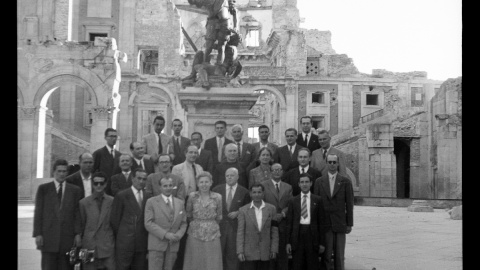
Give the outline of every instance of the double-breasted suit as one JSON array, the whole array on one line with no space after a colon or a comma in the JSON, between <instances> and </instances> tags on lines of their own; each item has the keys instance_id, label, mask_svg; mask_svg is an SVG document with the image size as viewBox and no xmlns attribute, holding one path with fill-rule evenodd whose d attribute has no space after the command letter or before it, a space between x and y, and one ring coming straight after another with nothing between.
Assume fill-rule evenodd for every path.
<instances>
[{"instance_id":1,"label":"double-breasted suit","mask_svg":"<svg viewBox=\"0 0 480 270\"><path fill-rule=\"evenodd\" d=\"M312 152L312 154L310 164L312 167L322 172L322 175L326 175L328 172L328 168L326 160L326 157L330 154L332 154L337 155L339 167L338 166L339 173L346 177L348 177L346 170L346 165L345 156L343 152L333 147L330 147L327 151L327 152L324 160L323 148L318 149Z\"/></svg>"},{"instance_id":2,"label":"double-breasted suit","mask_svg":"<svg viewBox=\"0 0 480 270\"><path fill-rule=\"evenodd\" d=\"M130 171L130 172L127 179L123 173L119 173L112 176L111 179L111 190L112 196L114 196L120 191L128 188L132 186L132 178L134 177L133 172L134 171Z\"/></svg>"},{"instance_id":3,"label":"double-breasted suit","mask_svg":"<svg viewBox=\"0 0 480 270\"><path fill-rule=\"evenodd\" d=\"M256 218L255 209L249 204L243 206L239 209L237 234L236 245L237 254L239 253L243 253L247 261L258 261L256 260L266 261L270 260L270 253L278 253L279 238L276 217L276 211L275 206L265 202L265 207L261 208L262 216L261 230L259 230L259 225Z\"/></svg>"},{"instance_id":4,"label":"double-breasted suit","mask_svg":"<svg viewBox=\"0 0 480 270\"><path fill-rule=\"evenodd\" d=\"M75 235L81 235L81 228L79 206L79 201L81 198L81 191L77 186L64 182L65 187L63 193L63 198L60 204L57 198L57 190L53 180L52 182L43 184L38 187L35 205L33 225L33 237L43 236L43 246L41 247L42 257L42 269L56 269L57 262L50 259L52 257L48 254L58 254L59 259L61 259L64 266L68 266L68 258L63 255L71 249L73 245Z\"/></svg>"},{"instance_id":5,"label":"double-breasted suit","mask_svg":"<svg viewBox=\"0 0 480 270\"><path fill-rule=\"evenodd\" d=\"M176 259L180 244L180 242L171 242L164 237L168 232L176 235L181 239L185 233L187 226L186 212L184 206L184 201L172 196L173 200L171 203L173 207L173 212L171 209L166 203L162 195L158 195L151 198L146 202L144 223L145 221L145 227L148 232L149 268L150 269L154 269L155 265L158 269L172 269Z\"/></svg>"},{"instance_id":6,"label":"double-breasted suit","mask_svg":"<svg viewBox=\"0 0 480 270\"><path fill-rule=\"evenodd\" d=\"M115 239L112 227L111 228L110 219L111 208L113 201L113 197L103 193L103 199L100 211L95 198L95 194L82 199L79 203L82 228L82 248L93 250L95 250L95 258L110 258L110 263L113 267L114 263L114 255Z\"/></svg>"},{"instance_id":7,"label":"double-breasted suit","mask_svg":"<svg viewBox=\"0 0 480 270\"><path fill-rule=\"evenodd\" d=\"M327 174L318 179L316 183L314 193L320 196L322 199L325 211L325 219L322 223L323 228L326 233L326 249L322 260L326 263L326 269L333 269L333 266L330 255L334 252L335 256L335 269L344 269L344 254L346 239L347 226L353 227L353 216L354 196L352 184L350 180L337 172L334 184L333 194L332 196L328 172Z\"/></svg>"},{"instance_id":8,"label":"double-breasted suit","mask_svg":"<svg viewBox=\"0 0 480 270\"><path fill-rule=\"evenodd\" d=\"M247 167L256 161L256 156L255 147L251 144L244 142L242 143L240 157L238 160L242 166L244 170L247 170Z\"/></svg>"},{"instance_id":9,"label":"double-breasted suit","mask_svg":"<svg viewBox=\"0 0 480 270\"><path fill-rule=\"evenodd\" d=\"M112 195L111 190L111 177L117 169L119 162L119 158L122 153L114 149L114 153L115 157L109 152L106 146L98 149L92 154L94 160L93 171L91 172L97 172L101 171L106 175L107 179L107 185L105 191L108 195Z\"/></svg>"},{"instance_id":10,"label":"double-breasted suit","mask_svg":"<svg viewBox=\"0 0 480 270\"><path fill-rule=\"evenodd\" d=\"M305 144L303 132L301 132L298 136L296 142L299 145L303 147L307 147L310 151L311 153L316 150L320 148L321 148L321 146L318 140L318 136L310 132L309 134L310 138L308 138L308 144L309 145Z\"/></svg>"},{"instance_id":11,"label":"double-breasted suit","mask_svg":"<svg viewBox=\"0 0 480 270\"><path fill-rule=\"evenodd\" d=\"M147 240L148 234L145 228L144 221L144 211L146 202L149 197L144 191L143 193L142 208L138 203L131 187L117 193L113 200L110 221L116 237L115 248L116 270L127 269L146 269Z\"/></svg>"},{"instance_id":12,"label":"double-breasted suit","mask_svg":"<svg viewBox=\"0 0 480 270\"><path fill-rule=\"evenodd\" d=\"M298 150L302 147L297 144L296 145L293 154L289 151L289 146L287 145L278 148L276 152L274 154L274 162L276 163L280 163L284 172L285 173L289 171L291 169L297 167L299 163L297 159L298 155Z\"/></svg>"}]
</instances>

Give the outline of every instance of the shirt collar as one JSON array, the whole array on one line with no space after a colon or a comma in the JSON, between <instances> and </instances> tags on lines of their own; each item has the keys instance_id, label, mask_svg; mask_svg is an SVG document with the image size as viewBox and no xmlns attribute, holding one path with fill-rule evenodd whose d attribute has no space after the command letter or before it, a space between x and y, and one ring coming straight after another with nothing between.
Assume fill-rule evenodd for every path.
<instances>
[{"instance_id":1,"label":"shirt collar","mask_svg":"<svg viewBox=\"0 0 480 270\"><path fill-rule=\"evenodd\" d=\"M278 184L279 189L282 181L281 180L277 183L276 181L272 179L273 180L271 180L274 186L277 184Z\"/></svg>"},{"instance_id":2,"label":"shirt collar","mask_svg":"<svg viewBox=\"0 0 480 270\"><path fill-rule=\"evenodd\" d=\"M161 194L162 197L165 202L167 202L167 197L171 203L173 200L172 195L168 196L168 197L163 194Z\"/></svg>"},{"instance_id":3,"label":"shirt collar","mask_svg":"<svg viewBox=\"0 0 480 270\"><path fill-rule=\"evenodd\" d=\"M335 174L332 174L329 172L328 171L329 179L331 179L331 177L335 176L336 178L337 172L333 173Z\"/></svg>"},{"instance_id":4,"label":"shirt collar","mask_svg":"<svg viewBox=\"0 0 480 270\"><path fill-rule=\"evenodd\" d=\"M308 172L309 166L310 165L308 165L304 167L305 173ZM299 170L301 173L302 168L301 164L300 166L299 164Z\"/></svg>"},{"instance_id":5,"label":"shirt collar","mask_svg":"<svg viewBox=\"0 0 480 270\"><path fill-rule=\"evenodd\" d=\"M143 157L140 159L138 159L134 157L134 159L139 165L140 163L143 159Z\"/></svg>"},{"instance_id":6,"label":"shirt collar","mask_svg":"<svg viewBox=\"0 0 480 270\"><path fill-rule=\"evenodd\" d=\"M262 199L262 203L260 207L259 208L255 207L253 200L252 201L250 205L250 208L255 208L259 210L263 209L265 207L265 203Z\"/></svg>"},{"instance_id":7,"label":"shirt collar","mask_svg":"<svg viewBox=\"0 0 480 270\"><path fill-rule=\"evenodd\" d=\"M137 190L132 184L131 188L133 192L135 195L140 191L142 190Z\"/></svg>"},{"instance_id":8,"label":"shirt collar","mask_svg":"<svg viewBox=\"0 0 480 270\"><path fill-rule=\"evenodd\" d=\"M300 193L303 200L304 195L307 195L307 199L310 199L311 192L310 191L306 194L305 194L302 192Z\"/></svg>"},{"instance_id":9,"label":"shirt collar","mask_svg":"<svg viewBox=\"0 0 480 270\"><path fill-rule=\"evenodd\" d=\"M91 174L87 177L86 178L80 170L79 173L80 171L80 175L82 179L83 180L87 179L85 180L91 180L91 178L92 174L90 173Z\"/></svg>"},{"instance_id":10,"label":"shirt collar","mask_svg":"<svg viewBox=\"0 0 480 270\"><path fill-rule=\"evenodd\" d=\"M97 200L99 200L103 199L103 197L105 193L105 192L100 193L94 192L91 194L95 197L92 197Z\"/></svg>"},{"instance_id":11,"label":"shirt collar","mask_svg":"<svg viewBox=\"0 0 480 270\"><path fill-rule=\"evenodd\" d=\"M113 148L109 147L111 146L106 145L107 148L109 153L111 153L111 152Z\"/></svg>"},{"instance_id":12,"label":"shirt collar","mask_svg":"<svg viewBox=\"0 0 480 270\"><path fill-rule=\"evenodd\" d=\"M54 180L55 187L57 190L60 184L55 178ZM62 187L66 186L64 184L63 183ZM65 183L65 182L66 181L62 182Z\"/></svg>"},{"instance_id":13,"label":"shirt collar","mask_svg":"<svg viewBox=\"0 0 480 270\"><path fill-rule=\"evenodd\" d=\"M310 137L311 136L311 132L307 133L306 133L302 131L303 136L304 138L306 134L307 135Z\"/></svg>"},{"instance_id":14,"label":"shirt collar","mask_svg":"<svg viewBox=\"0 0 480 270\"><path fill-rule=\"evenodd\" d=\"M238 141L234 141L235 144L238 144L243 145L243 140L240 141L236 142Z\"/></svg>"},{"instance_id":15,"label":"shirt collar","mask_svg":"<svg viewBox=\"0 0 480 270\"><path fill-rule=\"evenodd\" d=\"M131 170L130 170L126 172L122 171L121 173L124 174L128 173L129 175L131 172Z\"/></svg>"},{"instance_id":16,"label":"shirt collar","mask_svg":"<svg viewBox=\"0 0 480 270\"><path fill-rule=\"evenodd\" d=\"M229 189L231 187L233 189L233 193L235 191L238 185L238 181L235 185L231 186L227 184L226 185L227 193Z\"/></svg>"}]
</instances>

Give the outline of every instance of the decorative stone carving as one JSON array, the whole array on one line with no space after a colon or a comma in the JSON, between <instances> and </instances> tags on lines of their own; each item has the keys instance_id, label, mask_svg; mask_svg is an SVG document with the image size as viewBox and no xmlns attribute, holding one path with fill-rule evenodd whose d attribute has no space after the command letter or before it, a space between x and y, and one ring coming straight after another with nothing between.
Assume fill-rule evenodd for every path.
<instances>
[{"instance_id":1,"label":"decorative stone carving","mask_svg":"<svg viewBox=\"0 0 480 270\"><path fill-rule=\"evenodd\" d=\"M41 58L33 61L33 67L36 72L45 73L49 71L53 66L54 64L52 60L48 59Z\"/></svg>"},{"instance_id":2,"label":"decorative stone carving","mask_svg":"<svg viewBox=\"0 0 480 270\"><path fill-rule=\"evenodd\" d=\"M37 111L37 107L31 106L23 106L25 107L20 107L20 110L21 114L19 115L21 119L34 119L36 111Z\"/></svg>"},{"instance_id":3,"label":"decorative stone carving","mask_svg":"<svg viewBox=\"0 0 480 270\"><path fill-rule=\"evenodd\" d=\"M298 86L295 82L291 81L287 81L285 84L286 90L286 94L289 95L293 95L297 92Z\"/></svg>"},{"instance_id":4,"label":"decorative stone carving","mask_svg":"<svg viewBox=\"0 0 480 270\"><path fill-rule=\"evenodd\" d=\"M111 110L112 109L106 106L94 106L93 108L92 106L93 118L95 120L108 120L109 115Z\"/></svg>"},{"instance_id":5,"label":"decorative stone carving","mask_svg":"<svg viewBox=\"0 0 480 270\"><path fill-rule=\"evenodd\" d=\"M244 75L246 76L267 77L274 77L285 76L286 71L285 67L266 67L248 66L244 66L242 70Z\"/></svg>"}]
</instances>

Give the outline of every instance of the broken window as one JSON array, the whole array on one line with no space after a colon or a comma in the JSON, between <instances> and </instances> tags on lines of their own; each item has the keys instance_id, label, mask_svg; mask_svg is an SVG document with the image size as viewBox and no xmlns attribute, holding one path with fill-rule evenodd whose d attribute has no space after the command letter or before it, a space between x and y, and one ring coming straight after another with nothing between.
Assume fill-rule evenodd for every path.
<instances>
[{"instance_id":1,"label":"broken window","mask_svg":"<svg viewBox=\"0 0 480 270\"><path fill-rule=\"evenodd\" d=\"M108 34L106 33L89 33L89 41L95 41L95 38L98 37L108 37Z\"/></svg>"},{"instance_id":2,"label":"broken window","mask_svg":"<svg viewBox=\"0 0 480 270\"><path fill-rule=\"evenodd\" d=\"M142 49L141 48L140 53L141 73L143 74L156 75L156 72L158 68L158 50L148 50Z\"/></svg>"},{"instance_id":3,"label":"broken window","mask_svg":"<svg viewBox=\"0 0 480 270\"><path fill-rule=\"evenodd\" d=\"M324 93L322 92L314 92L316 93L312 93L312 103L324 104L325 103L324 100Z\"/></svg>"},{"instance_id":4,"label":"broken window","mask_svg":"<svg viewBox=\"0 0 480 270\"><path fill-rule=\"evenodd\" d=\"M259 45L259 30L257 29L249 29L248 31L247 29L246 42L246 46L253 47L258 47Z\"/></svg>"},{"instance_id":5,"label":"broken window","mask_svg":"<svg viewBox=\"0 0 480 270\"><path fill-rule=\"evenodd\" d=\"M411 87L411 106L414 107L420 107L424 105L424 94L423 87Z\"/></svg>"},{"instance_id":6,"label":"broken window","mask_svg":"<svg viewBox=\"0 0 480 270\"><path fill-rule=\"evenodd\" d=\"M321 128L325 128L325 117L323 116L312 116L312 127L314 127L316 129Z\"/></svg>"},{"instance_id":7,"label":"broken window","mask_svg":"<svg viewBox=\"0 0 480 270\"><path fill-rule=\"evenodd\" d=\"M307 76L312 76L319 75L319 58L317 57L308 57L307 60L306 72Z\"/></svg>"},{"instance_id":8,"label":"broken window","mask_svg":"<svg viewBox=\"0 0 480 270\"><path fill-rule=\"evenodd\" d=\"M378 94L366 94L366 105L378 106L379 104L378 98Z\"/></svg>"},{"instance_id":9,"label":"broken window","mask_svg":"<svg viewBox=\"0 0 480 270\"><path fill-rule=\"evenodd\" d=\"M87 111L86 112L84 126L88 127L91 126L92 126L93 122L93 115L91 111L89 110Z\"/></svg>"}]
</instances>

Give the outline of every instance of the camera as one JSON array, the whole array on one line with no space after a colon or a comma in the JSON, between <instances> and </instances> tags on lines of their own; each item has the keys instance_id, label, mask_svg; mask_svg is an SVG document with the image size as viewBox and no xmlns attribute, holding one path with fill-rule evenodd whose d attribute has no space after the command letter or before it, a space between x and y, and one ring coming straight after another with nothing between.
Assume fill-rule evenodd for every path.
<instances>
[{"instance_id":1,"label":"camera","mask_svg":"<svg viewBox=\"0 0 480 270\"><path fill-rule=\"evenodd\" d=\"M80 262L85 263L90 263L94 261L94 250L85 249L81 249L77 247L72 247L70 251L65 254L69 257L69 261L71 265L79 264Z\"/></svg>"}]
</instances>

